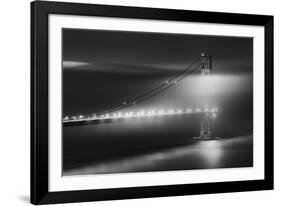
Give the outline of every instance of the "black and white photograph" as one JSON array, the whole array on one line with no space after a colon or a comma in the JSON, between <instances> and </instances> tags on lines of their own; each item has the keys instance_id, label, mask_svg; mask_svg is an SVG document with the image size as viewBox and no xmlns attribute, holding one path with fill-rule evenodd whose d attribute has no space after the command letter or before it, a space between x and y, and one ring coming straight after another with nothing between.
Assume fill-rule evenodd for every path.
<instances>
[{"instance_id":1,"label":"black and white photograph","mask_svg":"<svg viewBox=\"0 0 281 206\"><path fill-rule=\"evenodd\" d=\"M252 37L199 35L191 34L101 30L62 28L62 112L62 153L62 170L63 176L143 172L158 172L167 171L253 167L253 41Z\"/></svg>"},{"instance_id":2,"label":"black and white photograph","mask_svg":"<svg viewBox=\"0 0 281 206\"><path fill-rule=\"evenodd\" d=\"M30 129L30 203L35 204L48 204L130 199L179 196L188 195L196 195L193 204L208 204L211 198L200 198L200 194L207 194L269 190L274 188L274 95L273 56L274 50L273 37L274 17L262 12L250 13L220 9L212 3L198 3L199 10L188 6L176 8L173 3L166 7L140 5L136 6L66 2L34 1L30 7ZM241 199L243 193L235 193L232 200L253 200L247 194ZM172 197L170 202L165 202L170 198L165 198L163 205L177 204ZM10 122L14 122L15 116L23 116L15 112ZM241 204L230 200L234 205Z\"/></svg>"}]
</instances>

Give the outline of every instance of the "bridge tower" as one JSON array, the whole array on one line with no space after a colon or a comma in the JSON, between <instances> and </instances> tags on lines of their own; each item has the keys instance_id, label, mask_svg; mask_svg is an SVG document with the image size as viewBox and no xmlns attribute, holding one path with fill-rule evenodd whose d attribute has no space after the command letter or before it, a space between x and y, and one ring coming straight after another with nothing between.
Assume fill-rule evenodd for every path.
<instances>
[{"instance_id":1,"label":"bridge tower","mask_svg":"<svg viewBox=\"0 0 281 206\"><path fill-rule=\"evenodd\" d=\"M207 56L203 53L202 52L200 59L202 64L200 70L201 68L201 75L211 75L212 69L212 58L211 56Z\"/></svg>"},{"instance_id":2,"label":"bridge tower","mask_svg":"<svg viewBox=\"0 0 281 206\"><path fill-rule=\"evenodd\" d=\"M214 138L212 135L211 122L212 120L211 115L209 111L208 104L208 97L202 105L202 109L205 110L207 107L207 111L204 112L202 117L201 118L200 131L200 135L199 137L195 137L195 139L204 140L217 139L219 138ZM203 53L202 53L200 58L201 62L200 71L201 72L201 76L210 76L212 73L212 58L211 56L207 56Z\"/></svg>"}]
</instances>

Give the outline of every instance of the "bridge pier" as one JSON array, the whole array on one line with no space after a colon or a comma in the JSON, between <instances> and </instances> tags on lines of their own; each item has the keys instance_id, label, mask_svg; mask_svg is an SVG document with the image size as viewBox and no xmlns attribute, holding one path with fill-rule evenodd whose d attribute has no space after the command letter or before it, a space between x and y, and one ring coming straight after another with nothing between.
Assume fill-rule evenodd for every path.
<instances>
[{"instance_id":1,"label":"bridge pier","mask_svg":"<svg viewBox=\"0 0 281 206\"><path fill-rule=\"evenodd\" d=\"M200 129L200 136L198 137L194 137L194 139L201 140L210 140L221 139L217 137L213 137L212 132L211 125L212 127L212 120L211 115L208 110L208 112L204 113L202 117L201 116ZM206 56L203 52L201 55L201 66L200 68L201 76L210 76L212 72L212 57L210 56ZM208 108L208 102L209 101L205 102L205 107Z\"/></svg>"}]
</instances>

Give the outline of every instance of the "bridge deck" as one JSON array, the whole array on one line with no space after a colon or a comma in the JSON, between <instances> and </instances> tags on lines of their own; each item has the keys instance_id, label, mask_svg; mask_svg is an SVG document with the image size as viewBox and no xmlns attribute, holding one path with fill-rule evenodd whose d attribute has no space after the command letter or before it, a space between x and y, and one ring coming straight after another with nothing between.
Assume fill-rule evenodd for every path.
<instances>
[{"instance_id":1,"label":"bridge deck","mask_svg":"<svg viewBox=\"0 0 281 206\"><path fill-rule=\"evenodd\" d=\"M81 125L92 124L99 124L110 123L116 120L125 120L132 119L130 120L142 118L157 117L167 116L178 115L204 114L209 113L215 116L217 111L219 111L216 109L215 109L208 111L196 110L192 112L190 111L178 111L171 113L167 112L167 113L162 112L162 113L151 114L135 115L128 115L112 117L114 116L97 117L93 118L89 117L90 118L84 118L73 120L65 120L63 121L63 125L64 127Z\"/></svg>"}]
</instances>

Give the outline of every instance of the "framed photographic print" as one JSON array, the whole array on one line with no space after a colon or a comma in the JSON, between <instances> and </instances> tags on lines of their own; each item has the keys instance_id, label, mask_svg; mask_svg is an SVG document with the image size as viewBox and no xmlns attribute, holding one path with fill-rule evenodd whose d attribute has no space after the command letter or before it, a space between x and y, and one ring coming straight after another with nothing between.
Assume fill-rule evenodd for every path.
<instances>
[{"instance_id":1,"label":"framed photographic print","mask_svg":"<svg viewBox=\"0 0 281 206\"><path fill-rule=\"evenodd\" d=\"M104 200L231 192L273 189L273 16L193 11L70 3L36 1L31 3L31 203L41 204Z\"/></svg>"}]
</instances>

